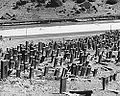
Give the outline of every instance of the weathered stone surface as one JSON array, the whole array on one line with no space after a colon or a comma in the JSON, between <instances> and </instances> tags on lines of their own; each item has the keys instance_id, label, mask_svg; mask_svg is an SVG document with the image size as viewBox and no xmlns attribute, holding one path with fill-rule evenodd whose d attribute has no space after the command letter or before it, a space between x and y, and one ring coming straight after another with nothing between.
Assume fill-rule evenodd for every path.
<instances>
[{"instance_id":1,"label":"weathered stone surface","mask_svg":"<svg viewBox=\"0 0 120 96\"><path fill-rule=\"evenodd\" d=\"M106 3L106 4L113 5L118 3L120 1L118 0L107 0Z\"/></svg>"}]
</instances>

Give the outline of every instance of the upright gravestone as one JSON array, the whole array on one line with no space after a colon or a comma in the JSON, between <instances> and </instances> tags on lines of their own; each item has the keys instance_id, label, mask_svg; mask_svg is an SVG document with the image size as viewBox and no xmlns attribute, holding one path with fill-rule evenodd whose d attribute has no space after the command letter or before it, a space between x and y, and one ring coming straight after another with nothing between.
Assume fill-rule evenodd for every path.
<instances>
[{"instance_id":1,"label":"upright gravestone","mask_svg":"<svg viewBox=\"0 0 120 96\"><path fill-rule=\"evenodd\" d=\"M38 45L38 51L40 52L41 51L43 46L42 47L42 42L39 42Z\"/></svg>"},{"instance_id":2,"label":"upright gravestone","mask_svg":"<svg viewBox=\"0 0 120 96\"><path fill-rule=\"evenodd\" d=\"M106 82L106 78L102 77L102 84L103 90L105 90Z\"/></svg>"},{"instance_id":3,"label":"upright gravestone","mask_svg":"<svg viewBox=\"0 0 120 96\"><path fill-rule=\"evenodd\" d=\"M16 72L16 77L17 77L21 78L20 77L21 70L17 69Z\"/></svg>"},{"instance_id":4,"label":"upright gravestone","mask_svg":"<svg viewBox=\"0 0 120 96\"><path fill-rule=\"evenodd\" d=\"M71 74L72 74L76 76L77 74L77 65L73 63L71 67Z\"/></svg>"},{"instance_id":5,"label":"upright gravestone","mask_svg":"<svg viewBox=\"0 0 120 96\"><path fill-rule=\"evenodd\" d=\"M91 67L92 66L88 65L86 73L86 76L89 76L91 71Z\"/></svg>"},{"instance_id":6,"label":"upright gravestone","mask_svg":"<svg viewBox=\"0 0 120 96\"><path fill-rule=\"evenodd\" d=\"M63 58L60 58L60 66L62 66Z\"/></svg>"},{"instance_id":7,"label":"upright gravestone","mask_svg":"<svg viewBox=\"0 0 120 96\"><path fill-rule=\"evenodd\" d=\"M30 67L29 78L30 80L33 76L34 78L34 68L32 67Z\"/></svg>"},{"instance_id":8,"label":"upright gravestone","mask_svg":"<svg viewBox=\"0 0 120 96\"><path fill-rule=\"evenodd\" d=\"M60 94L63 94L61 93L66 92L66 80L68 79L64 78L61 78L60 81Z\"/></svg>"},{"instance_id":9,"label":"upright gravestone","mask_svg":"<svg viewBox=\"0 0 120 96\"><path fill-rule=\"evenodd\" d=\"M80 76L84 76L86 71L86 67L84 66L82 66Z\"/></svg>"},{"instance_id":10,"label":"upright gravestone","mask_svg":"<svg viewBox=\"0 0 120 96\"><path fill-rule=\"evenodd\" d=\"M6 60L1 60L1 79L7 78L8 74L8 62L10 61Z\"/></svg>"},{"instance_id":11,"label":"upright gravestone","mask_svg":"<svg viewBox=\"0 0 120 96\"><path fill-rule=\"evenodd\" d=\"M114 73L113 78L114 81L116 81L117 73Z\"/></svg>"},{"instance_id":12,"label":"upright gravestone","mask_svg":"<svg viewBox=\"0 0 120 96\"><path fill-rule=\"evenodd\" d=\"M93 73L93 77L95 77L97 75L98 69L94 69Z\"/></svg>"}]
</instances>

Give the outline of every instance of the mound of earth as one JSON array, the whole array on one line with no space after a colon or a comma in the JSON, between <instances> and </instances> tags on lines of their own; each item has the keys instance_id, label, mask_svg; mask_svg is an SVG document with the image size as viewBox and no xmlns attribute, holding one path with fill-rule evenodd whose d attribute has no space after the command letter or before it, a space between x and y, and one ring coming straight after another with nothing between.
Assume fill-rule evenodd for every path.
<instances>
[{"instance_id":1,"label":"mound of earth","mask_svg":"<svg viewBox=\"0 0 120 96\"><path fill-rule=\"evenodd\" d=\"M1 0L0 3L0 22L3 22L8 21L6 22L13 21L27 21L49 19L55 19L72 18L77 18L93 16L98 16L115 15L119 15L120 13L120 4L119 0Z\"/></svg>"}]
</instances>

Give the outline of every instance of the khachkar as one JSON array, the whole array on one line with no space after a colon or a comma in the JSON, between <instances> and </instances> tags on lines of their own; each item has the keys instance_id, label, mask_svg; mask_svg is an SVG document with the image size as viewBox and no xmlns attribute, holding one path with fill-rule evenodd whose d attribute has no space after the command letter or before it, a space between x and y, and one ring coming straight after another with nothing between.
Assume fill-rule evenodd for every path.
<instances>
[{"instance_id":1,"label":"khachkar","mask_svg":"<svg viewBox=\"0 0 120 96\"><path fill-rule=\"evenodd\" d=\"M109 67L109 63L115 64L119 64L117 63L120 62L120 39L119 41L120 32L118 30L111 32L107 32L103 34L92 36L81 38L64 40L62 41L49 41L48 43L38 42L36 45L35 43L26 41L25 44L20 44L14 48L7 48L5 52L3 54L1 62L1 79L7 78L7 77L11 75L12 71L15 70L16 74L14 75L19 78L23 78L22 74L24 74L28 71L28 75L27 78L30 79L34 78L34 79L39 77L48 79L48 77L52 77L52 79L59 80L60 82L60 93L62 93L66 91L66 83L67 79L72 77L89 78L94 77L94 78L98 77L98 69L97 67L93 68L91 64L93 62L95 62L95 64L99 64L103 65L104 69L111 71L115 70ZM112 81L116 81L117 73L118 72L115 72L109 76L105 77L100 77L102 81L103 90L105 90L107 85ZM112 54L116 51L116 55ZM89 89L88 92L93 93ZM81 91L77 93L85 93ZM71 93L75 93L72 90ZM39 75L38 73L39 70Z\"/></svg>"}]
</instances>

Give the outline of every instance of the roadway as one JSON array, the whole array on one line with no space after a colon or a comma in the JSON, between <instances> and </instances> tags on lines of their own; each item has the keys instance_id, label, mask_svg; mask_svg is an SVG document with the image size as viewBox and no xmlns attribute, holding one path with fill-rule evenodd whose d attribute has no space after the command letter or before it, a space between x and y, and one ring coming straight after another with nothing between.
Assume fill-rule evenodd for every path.
<instances>
[{"instance_id":1,"label":"roadway","mask_svg":"<svg viewBox=\"0 0 120 96\"><path fill-rule=\"evenodd\" d=\"M74 33L72 34L77 33L81 33L81 35L84 33L100 31L111 30L109 29L113 30L120 29L120 20L112 20L114 21L109 22L111 21L107 22L108 21L104 22L100 21L101 22L97 22L86 24L81 24L77 23L72 25L62 25L60 26L56 25L52 26L48 26L44 27L44 26L24 28L11 29L5 30L0 30L0 35L5 36L24 36L41 35L48 34L46 35L57 34L62 34L67 33L65 34Z\"/></svg>"}]
</instances>

